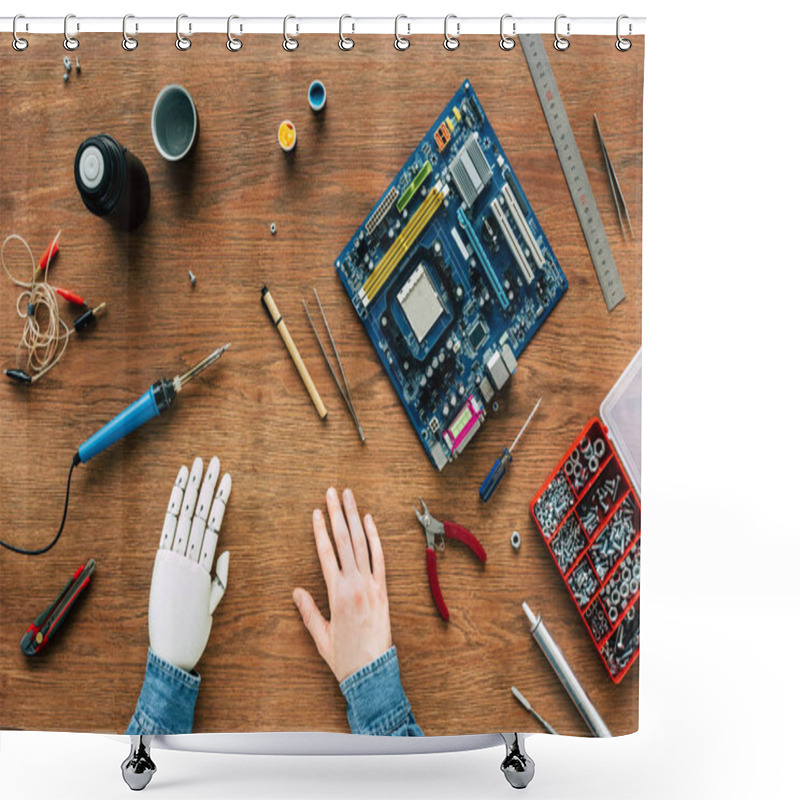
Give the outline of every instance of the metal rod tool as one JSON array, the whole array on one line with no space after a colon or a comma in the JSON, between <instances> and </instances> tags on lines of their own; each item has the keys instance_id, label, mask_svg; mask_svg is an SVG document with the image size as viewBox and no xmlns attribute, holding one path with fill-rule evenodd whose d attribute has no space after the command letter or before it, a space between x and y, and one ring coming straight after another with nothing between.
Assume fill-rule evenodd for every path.
<instances>
[{"instance_id":1,"label":"metal rod tool","mask_svg":"<svg viewBox=\"0 0 800 800\"><path fill-rule=\"evenodd\" d=\"M511 691L514 696L525 709L534 716L541 725L551 734L557 735L557 731L534 709L525 697L513 684L511 687Z\"/></svg>"},{"instance_id":2,"label":"metal rod tool","mask_svg":"<svg viewBox=\"0 0 800 800\"><path fill-rule=\"evenodd\" d=\"M534 614L526 602L522 602L522 607L531 625L531 635L537 643L591 732L596 737L611 737L612 735L599 713L591 702L589 698L551 634L540 616Z\"/></svg>"}]
</instances>

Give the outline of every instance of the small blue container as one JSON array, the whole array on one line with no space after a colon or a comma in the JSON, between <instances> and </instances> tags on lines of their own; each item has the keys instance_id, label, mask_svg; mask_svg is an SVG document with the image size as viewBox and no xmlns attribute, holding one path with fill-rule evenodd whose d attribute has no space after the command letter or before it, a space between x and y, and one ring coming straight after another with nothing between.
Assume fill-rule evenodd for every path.
<instances>
[{"instance_id":1,"label":"small blue container","mask_svg":"<svg viewBox=\"0 0 800 800\"><path fill-rule=\"evenodd\" d=\"M326 90L324 84L318 80L314 80L310 85L308 91L308 101L311 108L315 113L321 112L324 108L326 103Z\"/></svg>"}]
</instances>

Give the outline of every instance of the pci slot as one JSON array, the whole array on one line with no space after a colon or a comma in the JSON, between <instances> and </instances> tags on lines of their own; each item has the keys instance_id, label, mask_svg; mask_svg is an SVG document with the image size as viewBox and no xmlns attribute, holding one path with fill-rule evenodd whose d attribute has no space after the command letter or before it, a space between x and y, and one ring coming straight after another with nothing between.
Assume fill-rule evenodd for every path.
<instances>
[{"instance_id":1,"label":"pci slot","mask_svg":"<svg viewBox=\"0 0 800 800\"><path fill-rule=\"evenodd\" d=\"M371 235L385 217L398 195L398 191L396 187L392 186L373 214L369 218L365 225L366 234Z\"/></svg>"},{"instance_id":2,"label":"pci slot","mask_svg":"<svg viewBox=\"0 0 800 800\"><path fill-rule=\"evenodd\" d=\"M525 242L533 256L534 260L539 268L542 268L545 260L541 250L533 235L522 211L510 186L507 182L502 188L501 193L506 201L512 217Z\"/></svg>"},{"instance_id":3,"label":"pci slot","mask_svg":"<svg viewBox=\"0 0 800 800\"><path fill-rule=\"evenodd\" d=\"M432 167L430 161L426 161L424 165L413 179L407 188L403 192L396 204L396 208L398 212L402 212L414 196L421 185L432 171Z\"/></svg>"},{"instance_id":4,"label":"pci slot","mask_svg":"<svg viewBox=\"0 0 800 800\"><path fill-rule=\"evenodd\" d=\"M374 299L402 259L414 244L442 203L449 191L438 181L403 229L398 235L394 243L384 255L370 276L359 291L359 297L362 301L364 308Z\"/></svg>"},{"instance_id":5,"label":"pci slot","mask_svg":"<svg viewBox=\"0 0 800 800\"><path fill-rule=\"evenodd\" d=\"M534 278L533 272L516 238L508 220L496 197L491 202L490 206L494 216L500 227L506 242L521 272L526 284L531 284Z\"/></svg>"},{"instance_id":6,"label":"pci slot","mask_svg":"<svg viewBox=\"0 0 800 800\"><path fill-rule=\"evenodd\" d=\"M500 303L503 310L509 308L510 302L494 270L482 245L477 234L464 213L463 208L459 207L457 213L458 219L468 238Z\"/></svg>"}]
</instances>

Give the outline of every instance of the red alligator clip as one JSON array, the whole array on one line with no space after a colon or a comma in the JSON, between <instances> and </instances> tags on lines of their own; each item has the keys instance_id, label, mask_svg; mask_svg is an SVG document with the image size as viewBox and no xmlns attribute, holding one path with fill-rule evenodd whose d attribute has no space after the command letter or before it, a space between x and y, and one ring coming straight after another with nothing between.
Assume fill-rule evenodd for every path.
<instances>
[{"instance_id":1,"label":"red alligator clip","mask_svg":"<svg viewBox=\"0 0 800 800\"><path fill-rule=\"evenodd\" d=\"M414 508L417 517L425 532L427 543L426 553L428 577L432 594L438 610L443 620L448 621L450 616L441 591L438 578L436 550L444 550L444 538L456 539L467 545L482 563L486 562L486 552L478 540L469 530L455 523L448 521L441 522L431 515L425 502L420 498L423 513Z\"/></svg>"}]
</instances>

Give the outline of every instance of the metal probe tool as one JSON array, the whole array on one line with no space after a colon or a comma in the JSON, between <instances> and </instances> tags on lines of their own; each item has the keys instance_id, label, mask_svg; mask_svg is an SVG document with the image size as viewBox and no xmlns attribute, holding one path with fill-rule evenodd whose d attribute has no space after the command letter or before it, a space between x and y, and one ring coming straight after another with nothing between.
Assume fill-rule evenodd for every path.
<instances>
[{"instance_id":1,"label":"metal probe tool","mask_svg":"<svg viewBox=\"0 0 800 800\"><path fill-rule=\"evenodd\" d=\"M511 691L514 696L525 709L532 714L543 727L551 734L557 735L557 731L533 708L529 702L516 687L512 685L511 687Z\"/></svg>"},{"instance_id":2,"label":"metal probe tool","mask_svg":"<svg viewBox=\"0 0 800 800\"><path fill-rule=\"evenodd\" d=\"M480 497L483 502L488 502L494 492L504 476L507 468L512 460L512 451L525 431L536 412L543 398L539 399L519 432L509 448L504 448L501 454L484 480L479 489L479 493Z\"/></svg>"},{"instance_id":3,"label":"metal probe tool","mask_svg":"<svg viewBox=\"0 0 800 800\"><path fill-rule=\"evenodd\" d=\"M540 616L535 615L524 601L522 607L531 624L531 635L537 643L591 732L596 737L612 737L611 733L575 675L566 659Z\"/></svg>"},{"instance_id":4,"label":"metal probe tool","mask_svg":"<svg viewBox=\"0 0 800 800\"><path fill-rule=\"evenodd\" d=\"M80 445L76 457L79 463L85 463L92 458L131 432L169 408L187 383L192 380L209 366L217 361L230 346L230 342L214 351L183 374L170 379L162 378L155 383L137 400Z\"/></svg>"}]
</instances>

